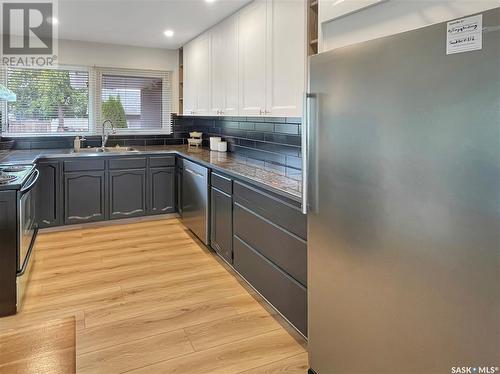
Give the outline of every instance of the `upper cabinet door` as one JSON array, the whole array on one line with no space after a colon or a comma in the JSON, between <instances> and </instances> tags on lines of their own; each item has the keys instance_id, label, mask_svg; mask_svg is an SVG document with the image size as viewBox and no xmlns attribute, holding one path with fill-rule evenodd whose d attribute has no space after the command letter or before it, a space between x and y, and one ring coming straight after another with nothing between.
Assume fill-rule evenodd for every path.
<instances>
[{"instance_id":1,"label":"upper cabinet door","mask_svg":"<svg viewBox=\"0 0 500 374\"><path fill-rule=\"evenodd\" d=\"M183 72L184 75L183 80L183 104L184 106L183 113L189 115L194 114L196 107L196 90L195 63L194 64L195 56L195 46L192 41L184 46L183 51L184 54L183 59L183 63L184 67Z\"/></svg>"},{"instance_id":2,"label":"upper cabinet door","mask_svg":"<svg viewBox=\"0 0 500 374\"><path fill-rule=\"evenodd\" d=\"M213 28L210 32L210 92L211 102L210 111L212 115L237 115L238 113L238 44L238 16L232 16L227 19Z\"/></svg>"},{"instance_id":3,"label":"upper cabinet door","mask_svg":"<svg viewBox=\"0 0 500 374\"><path fill-rule=\"evenodd\" d=\"M210 69L209 60L209 37L208 32L200 36L195 40L196 50L196 84L197 88L196 90L197 102L195 112L196 115L205 115L209 114L210 101L209 98L210 91L209 82Z\"/></svg>"},{"instance_id":4,"label":"upper cabinet door","mask_svg":"<svg viewBox=\"0 0 500 374\"><path fill-rule=\"evenodd\" d=\"M267 14L267 72L266 103L267 115L284 117L288 116L297 117L302 116L302 99L305 88L305 63L306 59L305 22L305 5L303 1L291 1L269 0Z\"/></svg>"},{"instance_id":5,"label":"upper cabinet door","mask_svg":"<svg viewBox=\"0 0 500 374\"><path fill-rule=\"evenodd\" d=\"M265 0L256 0L240 11L239 16L239 74L240 78L239 115L260 115L265 111L266 101L265 95L266 89L266 57L267 23L266 25L267 3Z\"/></svg>"},{"instance_id":6,"label":"upper cabinet door","mask_svg":"<svg viewBox=\"0 0 500 374\"><path fill-rule=\"evenodd\" d=\"M225 102L222 110L224 115L238 115L239 105L239 61L238 38L239 33L238 16L232 16L224 23L225 37L225 61L224 78Z\"/></svg>"},{"instance_id":7,"label":"upper cabinet door","mask_svg":"<svg viewBox=\"0 0 500 374\"><path fill-rule=\"evenodd\" d=\"M224 87L225 75L225 45L224 24L222 23L213 28L210 32L210 63L211 67L210 72L210 115L220 115L225 103L225 91Z\"/></svg>"},{"instance_id":8,"label":"upper cabinet door","mask_svg":"<svg viewBox=\"0 0 500 374\"><path fill-rule=\"evenodd\" d=\"M184 50L184 113L191 115L204 115L209 114L209 76L210 72L209 59L209 39L208 34L204 34L185 45Z\"/></svg>"}]
</instances>

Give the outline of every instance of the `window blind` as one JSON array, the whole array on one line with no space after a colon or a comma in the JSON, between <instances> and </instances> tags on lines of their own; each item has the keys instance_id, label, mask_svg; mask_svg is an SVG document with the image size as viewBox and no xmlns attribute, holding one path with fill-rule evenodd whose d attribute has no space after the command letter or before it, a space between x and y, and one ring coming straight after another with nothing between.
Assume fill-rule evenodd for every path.
<instances>
[{"instance_id":1,"label":"window blind","mask_svg":"<svg viewBox=\"0 0 500 374\"><path fill-rule=\"evenodd\" d=\"M145 70L125 69L96 68L94 77L96 89L95 102L96 122L96 131L101 131L103 121L110 119L118 131L171 132L172 91L171 72L149 71Z\"/></svg>"},{"instance_id":2,"label":"window blind","mask_svg":"<svg viewBox=\"0 0 500 374\"><path fill-rule=\"evenodd\" d=\"M16 94L16 101L5 103L2 121L7 132L16 133L47 133L70 132L89 132L89 71L82 69L73 69L67 68L49 69L8 68L3 71L2 78L6 86Z\"/></svg>"}]
</instances>

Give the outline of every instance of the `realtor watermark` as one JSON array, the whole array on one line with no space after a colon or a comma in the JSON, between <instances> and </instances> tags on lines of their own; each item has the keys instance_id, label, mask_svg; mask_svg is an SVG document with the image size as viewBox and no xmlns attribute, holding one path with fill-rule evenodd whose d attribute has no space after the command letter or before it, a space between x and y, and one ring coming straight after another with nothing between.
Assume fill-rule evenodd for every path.
<instances>
[{"instance_id":1,"label":"realtor watermark","mask_svg":"<svg viewBox=\"0 0 500 374\"><path fill-rule=\"evenodd\" d=\"M58 34L57 1L43 0L26 2L12 1L1 1L1 29L2 33L1 42L2 43L0 60L2 66L15 67L49 67L57 65L58 45Z\"/></svg>"},{"instance_id":2,"label":"realtor watermark","mask_svg":"<svg viewBox=\"0 0 500 374\"><path fill-rule=\"evenodd\" d=\"M499 372L499 367L497 366L456 366L451 368L450 373L453 374L494 374Z\"/></svg>"}]
</instances>

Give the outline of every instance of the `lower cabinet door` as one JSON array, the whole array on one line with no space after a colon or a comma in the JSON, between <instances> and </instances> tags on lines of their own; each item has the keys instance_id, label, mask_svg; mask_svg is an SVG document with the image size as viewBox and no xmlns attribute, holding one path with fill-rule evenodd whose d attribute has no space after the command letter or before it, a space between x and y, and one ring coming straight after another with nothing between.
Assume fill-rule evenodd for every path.
<instances>
[{"instance_id":1,"label":"lower cabinet door","mask_svg":"<svg viewBox=\"0 0 500 374\"><path fill-rule=\"evenodd\" d=\"M105 220L105 210L105 171L95 171L93 172L73 172L65 173L64 178L64 218L65 224L72 224Z\"/></svg>"},{"instance_id":2,"label":"lower cabinet door","mask_svg":"<svg viewBox=\"0 0 500 374\"><path fill-rule=\"evenodd\" d=\"M39 228L43 228L61 225L61 216L60 212L61 204L61 179L60 175L61 167L61 163L57 161L51 162L42 161L38 163L37 167L40 172L40 178L39 176L36 204L36 209L37 223Z\"/></svg>"},{"instance_id":3,"label":"lower cabinet door","mask_svg":"<svg viewBox=\"0 0 500 374\"><path fill-rule=\"evenodd\" d=\"M169 167L165 168L149 168L149 201L148 214L158 214L173 213L175 210L175 198L176 200L175 191L176 188L175 183L175 167Z\"/></svg>"},{"instance_id":4,"label":"lower cabinet door","mask_svg":"<svg viewBox=\"0 0 500 374\"><path fill-rule=\"evenodd\" d=\"M117 170L109 171L109 219L115 219L133 217L145 215L146 211L146 169L138 169L136 170Z\"/></svg>"},{"instance_id":5,"label":"lower cabinet door","mask_svg":"<svg viewBox=\"0 0 500 374\"><path fill-rule=\"evenodd\" d=\"M229 195L213 187L211 189L211 247L217 252L228 262L232 264L233 260L232 245L232 197Z\"/></svg>"}]
</instances>

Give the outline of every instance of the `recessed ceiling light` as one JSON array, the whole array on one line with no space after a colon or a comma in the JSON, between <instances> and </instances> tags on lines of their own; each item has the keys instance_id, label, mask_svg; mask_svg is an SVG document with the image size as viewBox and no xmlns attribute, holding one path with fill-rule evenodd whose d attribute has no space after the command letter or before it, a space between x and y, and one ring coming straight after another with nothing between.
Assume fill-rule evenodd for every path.
<instances>
[{"instance_id":1,"label":"recessed ceiling light","mask_svg":"<svg viewBox=\"0 0 500 374\"><path fill-rule=\"evenodd\" d=\"M48 23L50 23L56 25L59 23L58 19L53 17L51 17L47 19Z\"/></svg>"},{"instance_id":2,"label":"recessed ceiling light","mask_svg":"<svg viewBox=\"0 0 500 374\"><path fill-rule=\"evenodd\" d=\"M174 31L172 30L166 30L165 32L164 30L164 35L167 37L173 37L174 33Z\"/></svg>"},{"instance_id":3,"label":"recessed ceiling light","mask_svg":"<svg viewBox=\"0 0 500 374\"><path fill-rule=\"evenodd\" d=\"M212 3L216 1L217 0L204 0L208 3Z\"/></svg>"}]
</instances>

